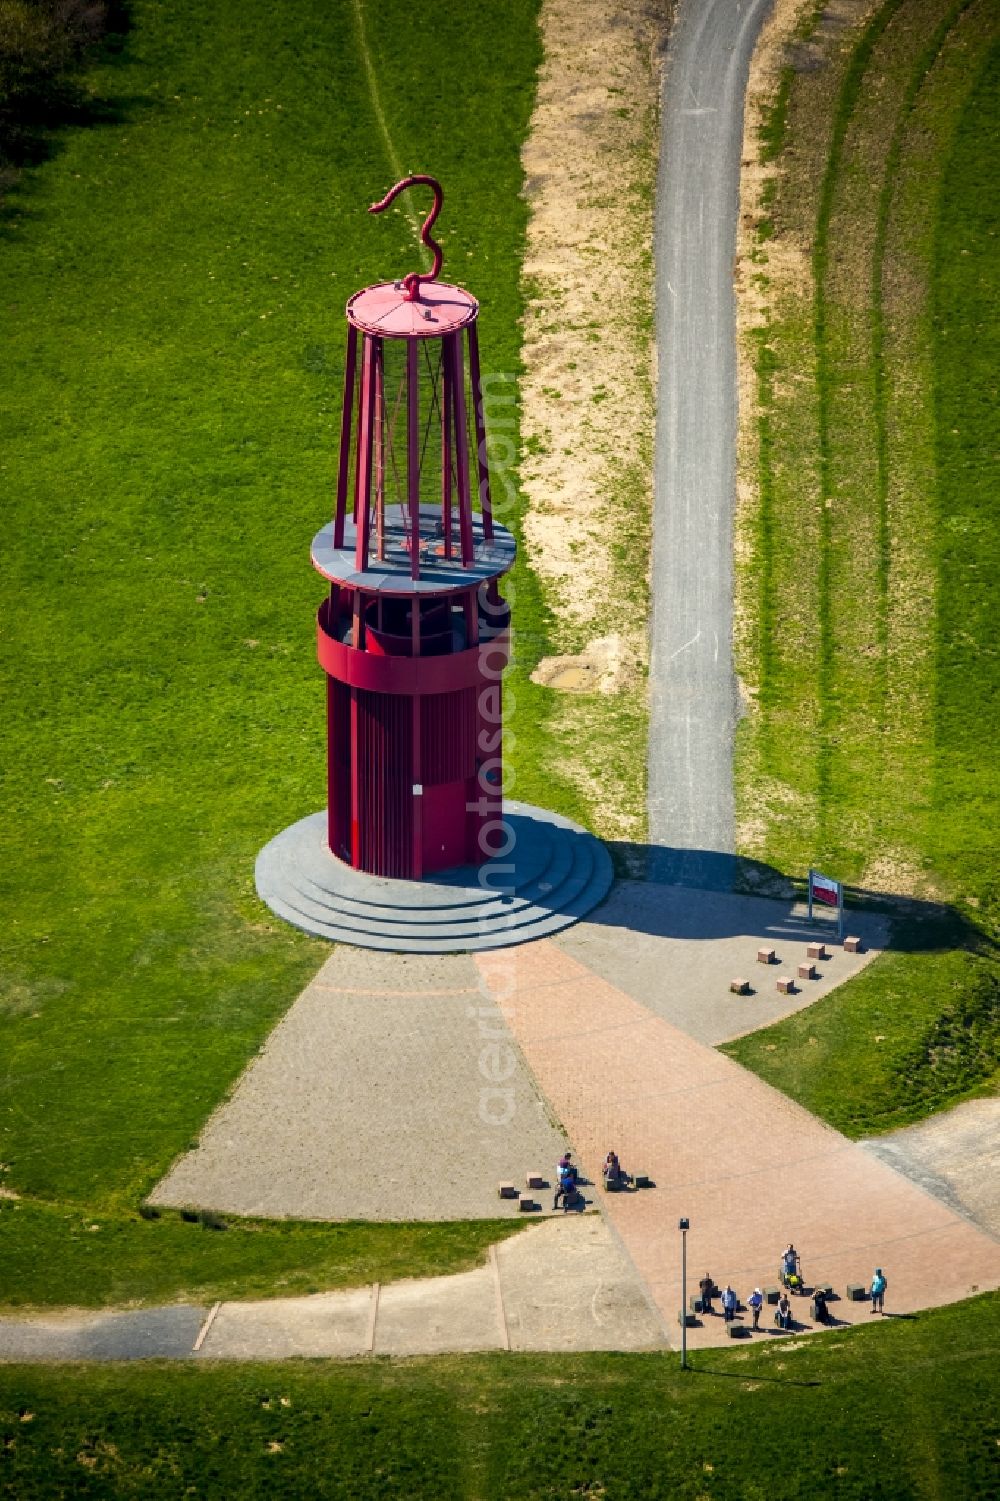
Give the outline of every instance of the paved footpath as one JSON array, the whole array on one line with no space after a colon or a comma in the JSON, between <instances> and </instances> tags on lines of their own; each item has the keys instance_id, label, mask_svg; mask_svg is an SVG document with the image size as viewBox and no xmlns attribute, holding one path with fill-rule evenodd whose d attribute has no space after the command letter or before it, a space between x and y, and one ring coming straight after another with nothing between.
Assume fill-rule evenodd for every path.
<instances>
[{"instance_id":1,"label":"paved footpath","mask_svg":"<svg viewBox=\"0 0 1000 1501\"><path fill-rule=\"evenodd\" d=\"M655 231L657 271L656 302L659 365L653 533L648 813L652 843L669 849L671 866L687 884L727 881L732 868L717 855L735 849L732 750L739 705L732 660L732 591L737 409L734 276L745 85L751 52L772 0L680 0L668 45L662 103L662 134Z\"/></svg>"},{"instance_id":2,"label":"paved footpath","mask_svg":"<svg viewBox=\"0 0 1000 1501\"><path fill-rule=\"evenodd\" d=\"M640 1273L676 1344L681 1296L678 1218L689 1217L689 1270L694 1284L707 1272L745 1297L754 1286L774 1284L781 1250L792 1239L801 1254L806 1280L828 1280L842 1296L847 1283L867 1284L876 1265L884 1266L889 1282L888 1307L899 1314L954 1301L1000 1284L1000 1243L868 1151L837 1133L751 1073L669 1023L548 940L503 954L478 956L477 962L549 1104L574 1142L587 1175L597 1178L606 1150L614 1147L627 1170L648 1173L656 1189L606 1197L604 1210ZM689 1335L692 1345L717 1343L725 1336L719 1319L707 1319ZM865 1304L849 1304L842 1298L832 1306L837 1319L852 1323L869 1317Z\"/></svg>"},{"instance_id":3,"label":"paved footpath","mask_svg":"<svg viewBox=\"0 0 1000 1501\"><path fill-rule=\"evenodd\" d=\"M163 1358L270 1360L297 1357L403 1356L489 1349L551 1351L656 1349L667 1345L659 1315L613 1231L598 1214L570 1215L538 1225L493 1247L486 1265L464 1273L361 1287L303 1297L221 1303L209 1309L187 1305L114 1313L65 1312L41 1319L0 1319L0 1363Z\"/></svg>"}]
</instances>

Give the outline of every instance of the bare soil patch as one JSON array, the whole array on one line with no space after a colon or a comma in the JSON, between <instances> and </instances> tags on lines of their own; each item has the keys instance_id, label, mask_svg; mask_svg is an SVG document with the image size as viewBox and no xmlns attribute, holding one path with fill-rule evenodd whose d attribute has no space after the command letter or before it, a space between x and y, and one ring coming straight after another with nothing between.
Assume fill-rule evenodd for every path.
<instances>
[{"instance_id":1,"label":"bare soil patch","mask_svg":"<svg viewBox=\"0 0 1000 1501\"><path fill-rule=\"evenodd\" d=\"M531 207L523 276L529 293L524 332L524 486L529 502L525 530L533 567L547 586L547 598L558 622L586 628L600 600L602 612L614 603L616 516L622 487L613 461L643 456L651 447L653 423L651 210L655 167L660 52L665 36L663 9L640 0L545 0L541 14L544 55L535 110L524 149L525 191ZM626 571L648 575L648 554L627 559ZM639 504L649 513L652 475L644 474ZM645 615L634 623L644 650Z\"/></svg>"},{"instance_id":2,"label":"bare soil patch","mask_svg":"<svg viewBox=\"0 0 1000 1501\"><path fill-rule=\"evenodd\" d=\"M534 682L566 692L614 693L635 682L635 662L629 657L627 644L620 635L614 634L593 640L580 654L551 656L541 660L530 676Z\"/></svg>"},{"instance_id":3,"label":"bare soil patch","mask_svg":"<svg viewBox=\"0 0 1000 1501\"><path fill-rule=\"evenodd\" d=\"M544 49L535 110L522 155L530 210L524 270L525 287L522 486L527 502L523 531L531 565L543 588L555 653L535 667L534 680L553 691L549 718L556 743L565 749L563 769L588 807L593 828L605 838L641 840L645 828L646 688L655 378L652 229L657 158L660 68L672 7L647 0L544 0L540 20ZM620 765L635 766L635 774L623 778Z\"/></svg>"}]
</instances>

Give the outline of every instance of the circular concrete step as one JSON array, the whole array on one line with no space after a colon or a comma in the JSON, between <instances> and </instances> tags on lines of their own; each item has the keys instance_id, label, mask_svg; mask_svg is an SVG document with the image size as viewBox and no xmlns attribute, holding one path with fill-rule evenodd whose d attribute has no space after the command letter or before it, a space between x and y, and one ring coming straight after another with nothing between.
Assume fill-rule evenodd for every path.
<instances>
[{"instance_id":1,"label":"circular concrete step","mask_svg":"<svg viewBox=\"0 0 1000 1501\"><path fill-rule=\"evenodd\" d=\"M255 875L258 894L278 916L304 931L330 940L389 951L438 953L492 949L546 936L572 924L604 899L614 878L610 856L601 841L566 818L526 804L507 802L503 810L513 841L509 855L480 867L461 866L419 881L383 878L356 871L332 855L326 845L326 813L315 813L284 830L266 845L257 858Z\"/></svg>"}]
</instances>

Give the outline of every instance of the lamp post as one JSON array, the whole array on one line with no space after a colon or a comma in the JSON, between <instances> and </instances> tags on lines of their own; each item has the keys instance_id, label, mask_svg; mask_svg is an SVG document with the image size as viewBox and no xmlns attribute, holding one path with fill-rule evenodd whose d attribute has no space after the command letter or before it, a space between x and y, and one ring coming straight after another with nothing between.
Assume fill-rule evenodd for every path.
<instances>
[{"instance_id":1,"label":"lamp post","mask_svg":"<svg viewBox=\"0 0 1000 1501\"><path fill-rule=\"evenodd\" d=\"M689 1228L689 1219L681 1218L678 1223L682 1241L682 1266L681 1270L682 1282L682 1297L681 1320L682 1337L681 1354L681 1369L687 1369L687 1303L686 1280L686 1235Z\"/></svg>"}]
</instances>

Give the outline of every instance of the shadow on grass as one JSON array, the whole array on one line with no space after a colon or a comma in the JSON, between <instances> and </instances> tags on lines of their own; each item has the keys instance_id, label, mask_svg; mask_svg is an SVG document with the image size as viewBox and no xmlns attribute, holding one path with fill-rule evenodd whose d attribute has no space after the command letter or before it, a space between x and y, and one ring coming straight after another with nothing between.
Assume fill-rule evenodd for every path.
<instances>
[{"instance_id":1,"label":"shadow on grass","mask_svg":"<svg viewBox=\"0 0 1000 1501\"><path fill-rule=\"evenodd\" d=\"M36 187L32 173L61 154L68 131L130 124L154 107L153 101L143 96L122 93L102 96L94 94L74 70L59 80L50 79L12 102L9 109L0 108L0 238L13 239L34 216L30 201ZM109 0L105 34L90 44L79 68L112 62L126 53L132 17L130 0Z\"/></svg>"},{"instance_id":2,"label":"shadow on grass","mask_svg":"<svg viewBox=\"0 0 1000 1501\"><path fill-rule=\"evenodd\" d=\"M792 910L794 903L806 903L806 883L764 863L720 851L679 849L622 841L609 845L618 880L605 902L586 916L589 923L619 926L663 937L677 936L708 940L742 935L746 931L740 907L724 899L731 896L758 897L787 905L787 914L769 923L768 933L776 939L802 939L806 934L835 943L835 924L823 913L812 924ZM876 916L892 922L892 948L904 952L932 952L964 948L983 957L996 958L1000 947L984 929L955 907L907 896L895 896L858 886L844 885L845 927L849 932L851 917ZM704 894L704 901L691 904L680 918L676 904L658 901L656 888L679 887Z\"/></svg>"},{"instance_id":3,"label":"shadow on grass","mask_svg":"<svg viewBox=\"0 0 1000 1501\"><path fill-rule=\"evenodd\" d=\"M743 1382L759 1382L805 1388L819 1388L823 1383L817 1379L799 1379L792 1377L781 1377L770 1375L749 1374L745 1371L730 1371L692 1363L689 1356L688 1370L691 1374L723 1379L731 1379Z\"/></svg>"}]
</instances>

